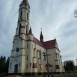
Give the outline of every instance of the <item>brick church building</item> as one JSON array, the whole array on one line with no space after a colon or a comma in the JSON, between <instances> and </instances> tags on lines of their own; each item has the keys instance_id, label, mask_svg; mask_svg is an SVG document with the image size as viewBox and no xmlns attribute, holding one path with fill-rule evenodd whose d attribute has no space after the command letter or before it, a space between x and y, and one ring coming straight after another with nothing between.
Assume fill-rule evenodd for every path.
<instances>
[{"instance_id":1,"label":"brick church building","mask_svg":"<svg viewBox=\"0 0 77 77\"><path fill-rule=\"evenodd\" d=\"M43 38L44 38L41 30L40 39L41 40L39 40L33 35L32 30L30 26L30 20L29 22L30 12L30 6L28 2L28 0L23 0L19 6L19 14L17 26L16 30L16 34L15 34L13 42L13 46L11 52L10 60L9 65L9 69L8 73L11 74L32 74L47 73L49 71L50 73L53 72L59 73L64 72L64 69L62 65L62 56L60 55L60 51L58 47L57 40L55 39L53 39L49 41L44 41Z\"/></svg>"}]
</instances>

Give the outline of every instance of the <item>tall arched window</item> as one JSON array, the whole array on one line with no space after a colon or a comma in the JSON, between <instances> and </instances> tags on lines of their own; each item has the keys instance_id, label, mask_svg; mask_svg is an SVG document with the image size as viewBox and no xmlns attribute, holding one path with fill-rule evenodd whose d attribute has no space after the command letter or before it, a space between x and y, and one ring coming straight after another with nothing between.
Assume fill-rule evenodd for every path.
<instances>
[{"instance_id":1,"label":"tall arched window","mask_svg":"<svg viewBox=\"0 0 77 77\"><path fill-rule=\"evenodd\" d=\"M26 26L26 34L28 34L28 23Z\"/></svg>"},{"instance_id":2,"label":"tall arched window","mask_svg":"<svg viewBox=\"0 0 77 77\"><path fill-rule=\"evenodd\" d=\"M40 49L39 54L39 55L41 62L42 65L42 53Z\"/></svg>"},{"instance_id":3,"label":"tall arched window","mask_svg":"<svg viewBox=\"0 0 77 77\"><path fill-rule=\"evenodd\" d=\"M27 20L29 20L29 13L27 13Z\"/></svg>"},{"instance_id":4,"label":"tall arched window","mask_svg":"<svg viewBox=\"0 0 77 77\"><path fill-rule=\"evenodd\" d=\"M22 19L22 10L20 13L20 19Z\"/></svg>"},{"instance_id":5,"label":"tall arched window","mask_svg":"<svg viewBox=\"0 0 77 77\"><path fill-rule=\"evenodd\" d=\"M27 56L27 61L28 59L28 54Z\"/></svg>"},{"instance_id":6,"label":"tall arched window","mask_svg":"<svg viewBox=\"0 0 77 77\"><path fill-rule=\"evenodd\" d=\"M45 52L43 53L44 57L45 62L47 58L46 56L46 53Z\"/></svg>"},{"instance_id":7,"label":"tall arched window","mask_svg":"<svg viewBox=\"0 0 77 77\"><path fill-rule=\"evenodd\" d=\"M19 48L16 48L16 52L19 52Z\"/></svg>"},{"instance_id":8,"label":"tall arched window","mask_svg":"<svg viewBox=\"0 0 77 77\"><path fill-rule=\"evenodd\" d=\"M21 23L19 26L19 34L20 36L21 28Z\"/></svg>"}]
</instances>

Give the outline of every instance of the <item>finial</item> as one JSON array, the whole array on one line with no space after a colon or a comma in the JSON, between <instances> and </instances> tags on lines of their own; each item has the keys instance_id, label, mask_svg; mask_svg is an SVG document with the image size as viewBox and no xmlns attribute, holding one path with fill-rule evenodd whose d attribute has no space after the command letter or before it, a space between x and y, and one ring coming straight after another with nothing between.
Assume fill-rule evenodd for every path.
<instances>
[{"instance_id":1,"label":"finial","mask_svg":"<svg viewBox=\"0 0 77 77\"><path fill-rule=\"evenodd\" d=\"M41 30L41 36L42 34L42 28L40 28Z\"/></svg>"},{"instance_id":2,"label":"finial","mask_svg":"<svg viewBox=\"0 0 77 77\"><path fill-rule=\"evenodd\" d=\"M28 0L23 0L24 5L25 4L28 4Z\"/></svg>"},{"instance_id":3,"label":"finial","mask_svg":"<svg viewBox=\"0 0 77 77\"><path fill-rule=\"evenodd\" d=\"M41 30L42 32L42 28L40 28Z\"/></svg>"}]
</instances>

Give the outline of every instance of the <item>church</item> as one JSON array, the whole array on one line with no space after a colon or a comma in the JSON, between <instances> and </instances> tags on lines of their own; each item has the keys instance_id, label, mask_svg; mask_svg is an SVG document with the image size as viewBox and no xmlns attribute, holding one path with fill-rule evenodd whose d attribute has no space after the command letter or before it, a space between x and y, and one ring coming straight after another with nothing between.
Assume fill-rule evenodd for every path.
<instances>
[{"instance_id":1,"label":"church","mask_svg":"<svg viewBox=\"0 0 77 77\"><path fill-rule=\"evenodd\" d=\"M30 6L28 2L28 0L24 0L20 3L19 8L19 13L18 20L17 24L16 33L13 40L13 44L12 48L11 53L9 64L9 69L8 73L11 74L36 74L49 73L47 72L52 73L60 73L64 72L64 69L62 65L62 56L60 55L60 51L58 47L57 41L58 40L54 39L48 41L44 41L43 38L44 38L42 32L41 30L41 32L39 38L40 36L40 40L39 40L33 35L32 30L30 26L30 20L29 22L30 18L29 20L30 14Z\"/></svg>"}]
</instances>

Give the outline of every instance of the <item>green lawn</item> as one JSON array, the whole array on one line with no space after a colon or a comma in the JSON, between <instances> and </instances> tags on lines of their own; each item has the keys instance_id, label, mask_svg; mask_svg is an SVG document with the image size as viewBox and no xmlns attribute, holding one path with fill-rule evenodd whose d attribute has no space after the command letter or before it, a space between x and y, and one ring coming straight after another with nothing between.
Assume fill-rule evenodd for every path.
<instances>
[{"instance_id":1,"label":"green lawn","mask_svg":"<svg viewBox=\"0 0 77 77\"><path fill-rule=\"evenodd\" d=\"M68 74L70 75L53 75L53 77L77 77L77 74L70 74L72 75ZM24 76L27 77L45 77L43 76ZM52 75L48 76L51 77L52 77ZM48 77L47 75L46 77Z\"/></svg>"},{"instance_id":2,"label":"green lawn","mask_svg":"<svg viewBox=\"0 0 77 77\"><path fill-rule=\"evenodd\" d=\"M73 75L54 75L54 77L77 77L77 74Z\"/></svg>"}]
</instances>

